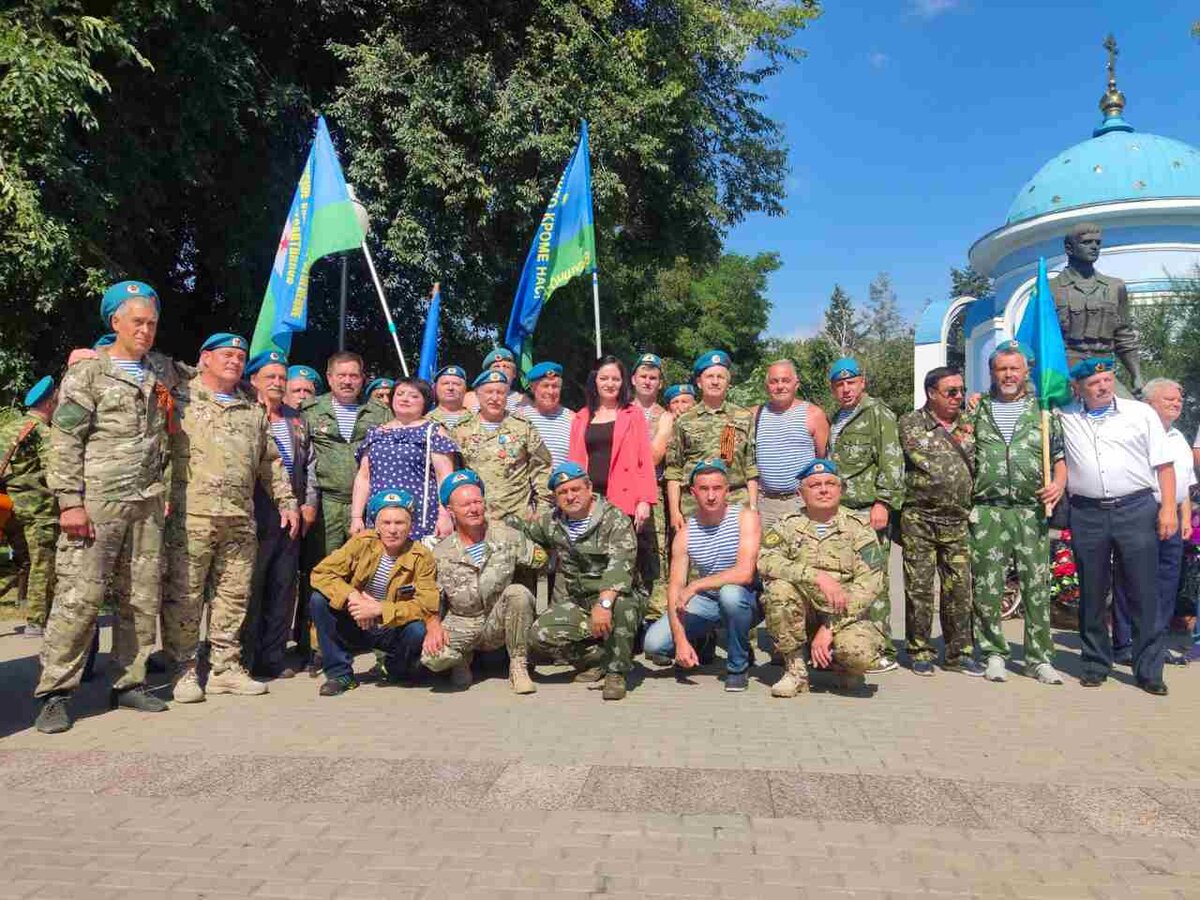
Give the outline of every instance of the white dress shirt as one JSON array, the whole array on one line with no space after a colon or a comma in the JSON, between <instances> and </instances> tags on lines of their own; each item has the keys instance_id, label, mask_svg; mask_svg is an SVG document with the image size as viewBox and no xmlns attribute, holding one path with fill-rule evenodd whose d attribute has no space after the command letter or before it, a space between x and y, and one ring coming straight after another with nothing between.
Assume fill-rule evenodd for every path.
<instances>
[{"instance_id":1,"label":"white dress shirt","mask_svg":"<svg viewBox=\"0 0 1200 900\"><path fill-rule=\"evenodd\" d=\"M1188 497L1190 489L1197 482L1193 454L1185 436L1179 429L1172 427L1165 435L1174 466L1176 485L1176 505L1182 504ZM1160 500L1160 493L1156 485L1155 492L1155 498Z\"/></svg>"},{"instance_id":2,"label":"white dress shirt","mask_svg":"<svg viewBox=\"0 0 1200 900\"><path fill-rule=\"evenodd\" d=\"M1080 402L1071 403L1059 411L1064 436L1065 456L1068 472L1068 490L1070 494L1095 499L1117 498L1145 489L1156 491L1158 487L1156 467L1173 462L1173 454L1167 443L1166 434L1158 415L1148 404L1132 400L1114 399L1112 411L1101 417L1091 417Z\"/></svg>"}]
</instances>

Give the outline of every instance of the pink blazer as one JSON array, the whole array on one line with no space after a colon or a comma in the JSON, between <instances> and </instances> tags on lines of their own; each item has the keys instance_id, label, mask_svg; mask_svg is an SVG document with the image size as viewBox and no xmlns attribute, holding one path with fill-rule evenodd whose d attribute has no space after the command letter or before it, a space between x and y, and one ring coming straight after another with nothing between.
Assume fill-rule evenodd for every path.
<instances>
[{"instance_id":1,"label":"pink blazer","mask_svg":"<svg viewBox=\"0 0 1200 900\"><path fill-rule=\"evenodd\" d=\"M657 502L657 488L648 428L642 410L635 404L631 404L617 413L613 431L613 446L611 454L606 499L628 515L634 515L636 504L641 500L653 505ZM568 458L587 469L588 463L585 436L590 420L590 413L586 406L576 412L571 426Z\"/></svg>"}]
</instances>

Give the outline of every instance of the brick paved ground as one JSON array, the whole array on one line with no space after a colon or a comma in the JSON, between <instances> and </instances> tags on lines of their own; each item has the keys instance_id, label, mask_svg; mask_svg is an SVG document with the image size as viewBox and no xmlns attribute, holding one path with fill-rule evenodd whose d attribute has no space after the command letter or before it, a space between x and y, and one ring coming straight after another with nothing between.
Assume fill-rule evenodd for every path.
<instances>
[{"instance_id":1,"label":"brick paved ground","mask_svg":"<svg viewBox=\"0 0 1200 900\"><path fill-rule=\"evenodd\" d=\"M499 677L483 681L461 695L436 687L364 687L340 698L318 698L316 680L277 681L266 698L218 697L157 716L103 712L104 686L91 684L74 701L79 720L73 732L50 738L31 731L35 643L5 632L0 643L0 897L318 897L683 896L696 897L845 896L1200 897L1200 746L1190 730L1200 718L1200 668L1169 671L1170 698L1156 699L1134 689L1125 675L1097 690L1044 687L1014 673L1004 686L944 673L926 681L903 671L882 676L861 696L825 689L792 701L771 700L766 688L778 669L761 667L749 693L727 696L711 670L679 684L668 670L644 669L627 700L613 705L554 673L542 678L537 696L517 699ZM1075 641L1060 633L1062 670L1077 672Z\"/></svg>"}]
</instances>

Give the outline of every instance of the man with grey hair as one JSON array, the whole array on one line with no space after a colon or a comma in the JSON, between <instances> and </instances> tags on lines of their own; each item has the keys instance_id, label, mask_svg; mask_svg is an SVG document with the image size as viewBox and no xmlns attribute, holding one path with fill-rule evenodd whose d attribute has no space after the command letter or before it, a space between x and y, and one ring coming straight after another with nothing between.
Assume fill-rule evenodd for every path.
<instances>
[{"instance_id":1,"label":"man with grey hair","mask_svg":"<svg viewBox=\"0 0 1200 900\"><path fill-rule=\"evenodd\" d=\"M822 409L797 397L799 382L794 364L788 359L779 359L769 365L765 381L769 402L756 408L754 415L755 448L760 481L759 508L763 527L768 528L784 516L798 513L802 508L796 475L815 458L824 458L829 437L829 422Z\"/></svg>"},{"instance_id":2,"label":"man with grey hair","mask_svg":"<svg viewBox=\"0 0 1200 900\"><path fill-rule=\"evenodd\" d=\"M1166 441L1175 471L1175 499L1179 513L1179 528L1170 536L1158 541L1157 588L1159 627L1165 631L1173 618L1181 571L1183 551L1183 533L1190 528L1191 514L1190 489L1196 480L1191 448L1185 436L1174 425L1182 412L1183 390L1178 382L1165 378L1155 378L1144 384L1143 393L1145 401L1158 415L1166 432ZM1113 596L1112 638L1114 663L1132 665L1132 602L1122 579L1116 579ZM1166 662L1184 664L1183 654L1167 650Z\"/></svg>"}]
</instances>

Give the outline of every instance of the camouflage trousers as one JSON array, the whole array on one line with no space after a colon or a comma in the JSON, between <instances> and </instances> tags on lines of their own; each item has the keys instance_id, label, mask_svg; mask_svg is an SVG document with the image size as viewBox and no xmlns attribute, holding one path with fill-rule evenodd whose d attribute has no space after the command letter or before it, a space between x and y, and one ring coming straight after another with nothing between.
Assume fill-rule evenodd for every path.
<instances>
[{"instance_id":1,"label":"camouflage trousers","mask_svg":"<svg viewBox=\"0 0 1200 900\"><path fill-rule=\"evenodd\" d=\"M883 638L881 654L886 658L895 661L896 651L891 628L890 561L891 543L889 532L886 528L875 532L880 545L884 562L883 578L880 592L869 608L868 617L879 629ZM848 511L865 524L870 525L870 506L862 509L849 509Z\"/></svg>"},{"instance_id":2,"label":"camouflage trousers","mask_svg":"<svg viewBox=\"0 0 1200 900\"><path fill-rule=\"evenodd\" d=\"M612 630L605 640L592 637L590 611L591 605L598 601L593 597L586 607L570 600L557 603L537 618L530 633L530 649L555 659L562 660L579 668L601 667L611 674L625 674L631 670L634 644L643 613L642 604L634 594L619 594L612 608Z\"/></svg>"},{"instance_id":3,"label":"camouflage trousers","mask_svg":"<svg viewBox=\"0 0 1200 900\"><path fill-rule=\"evenodd\" d=\"M811 595L807 592L816 588L797 589L792 583L780 580L773 580L766 585L761 597L766 625L780 653L789 654L800 651L820 626ZM878 657L882 648L882 637L874 622L864 620L848 623L833 633L832 649L833 657L832 670L849 675L861 675L869 669Z\"/></svg>"},{"instance_id":4,"label":"camouflage trousers","mask_svg":"<svg viewBox=\"0 0 1200 900\"><path fill-rule=\"evenodd\" d=\"M95 531L94 540L86 541L59 536L55 561L56 589L47 622L41 653L42 673L34 695L38 697L74 690L79 684L96 629L96 621L107 591L119 585L129 587L116 590L117 614L111 658L113 686L119 690L144 684L147 658L155 649L161 590L164 500L163 496L134 501L85 501L85 507ZM127 582L117 575L127 566L130 575Z\"/></svg>"},{"instance_id":5,"label":"camouflage trousers","mask_svg":"<svg viewBox=\"0 0 1200 900\"><path fill-rule=\"evenodd\" d=\"M1050 554L1048 524L1040 506L1014 507L980 504L975 507L970 516L971 556L975 642L983 656L998 655L1009 659L1010 649L1001 627L1001 605L1010 560L1015 560L1024 608L1025 667L1031 673L1039 664L1052 662L1053 646L1050 628Z\"/></svg>"},{"instance_id":6,"label":"camouflage trousers","mask_svg":"<svg viewBox=\"0 0 1200 900\"><path fill-rule=\"evenodd\" d=\"M58 524L55 518L23 516L19 508L15 508L5 530L7 539L14 552L14 560L18 566L12 599L23 603L25 619L29 624L45 626L54 589L56 545L58 536Z\"/></svg>"},{"instance_id":7,"label":"camouflage trousers","mask_svg":"<svg viewBox=\"0 0 1200 900\"><path fill-rule=\"evenodd\" d=\"M936 654L930 639L934 607L938 605L942 632L945 643L945 664L958 665L962 656L971 654L971 576L968 525L965 517L959 522L937 520L912 509L904 509L901 518L901 529L906 605L906 647L912 660L933 660ZM935 574L940 580L941 603L937 603L934 594Z\"/></svg>"},{"instance_id":8,"label":"camouflage trousers","mask_svg":"<svg viewBox=\"0 0 1200 900\"><path fill-rule=\"evenodd\" d=\"M488 613L476 616L465 616L449 613L441 623L447 634L447 645L435 655L423 654L420 662L432 671L444 671L469 661L474 651L490 651L505 647L510 657L526 656L529 632L536 615L536 599L529 589L521 585L509 584Z\"/></svg>"},{"instance_id":9,"label":"camouflage trousers","mask_svg":"<svg viewBox=\"0 0 1200 900\"><path fill-rule=\"evenodd\" d=\"M240 633L246 615L257 547L254 520L249 517L219 517L175 515L168 522L165 539L167 563L167 576L162 606L164 651L175 664L194 663L197 653L206 589L211 582L211 602L208 633L212 671L218 673L241 661Z\"/></svg>"},{"instance_id":10,"label":"camouflage trousers","mask_svg":"<svg viewBox=\"0 0 1200 900\"><path fill-rule=\"evenodd\" d=\"M661 481L658 486L658 496L657 503L652 509L653 532L656 543L658 566L657 577L650 592L645 617L647 621L654 621L666 614L667 592L670 560L669 513L666 505L665 492Z\"/></svg>"}]
</instances>

